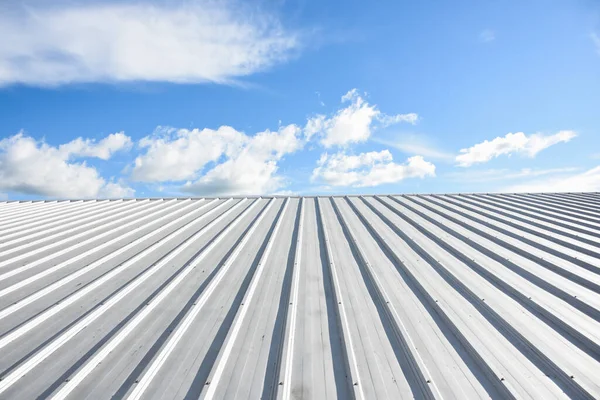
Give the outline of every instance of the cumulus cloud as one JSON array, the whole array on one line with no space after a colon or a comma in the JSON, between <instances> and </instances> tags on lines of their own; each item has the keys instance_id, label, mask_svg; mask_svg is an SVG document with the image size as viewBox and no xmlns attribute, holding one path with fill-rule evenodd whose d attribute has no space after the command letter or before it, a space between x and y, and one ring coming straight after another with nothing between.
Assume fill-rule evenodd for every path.
<instances>
[{"instance_id":1,"label":"cumulus cloud","mask_svg":"<svg viewBox=\"0 0 600 400\"><path fill-rule=\"evenodd\" d=\"M502 191L507 192L595 192L600 191L600 165L587 171L576 174L560 174L542 179L534 180L503 188Z\"/></svg>"},{"instance_id":2,"label":"cumulus cloud","mask_svg":"<svg viewBox=\"0 0 600 400\"><path fill-rule=\"evenodd\" d=\"M577 136L576 132L565 130L552 135L534 134L527 136L523 132L513 133L509 133L503 137L497 137L490 141L486 140L469 148L461 149L460 154L456 158L458 165L464 167L468 167L474 164L487 162L501 155L522 154L529 157L534 157L541 151L549 147L562 142L567 142Z\"/></svg>"},{"instance_id":3,"label":"cumulus cloud","mask_svg":"<svg viewBox=\"0 0 600 400\"><path fill-rule=\"evenodd\" d=\"M299 47L298 35L285 30L274 16L245 10L242 4L231 2L214 2L208 1L185 1L148 4L137 2L110 2L103 4L95 2L38 2L27 7L10 7L6 4L0 13L0 37L11 39L0 41L0 86L16 83L47 86L83 82L160 81L185 83L210 82L224 83L260 71L287 60L293 51Z\"/></svg>"},{"instance_id":4,"label":"cumulus cloud","mask_svg":"<svg viewBox=\"0 0 600 400\"><path fill-rule=\"evenodd\" d=\"M284 155L295 152L302 147L301 130L298 126L289 125L281 128L276 132L267 131L259 133L248 139L246 144L238 153L233 155L226 161L216 166L194 182L187 182L182 189L196 194L205 195L263 194L276 192L285 185L284 177L277 175L278 163Z\"/></svg>"},{"instance_id":5,"label":"cumulus cloud","mask_svg":"<svg viewBox=\"0 0 600 400\"><path fill-rule=\"evenodd\" d=\"M137 181L147 182L178 181L194 178L197 172L210 162L215 162L223 156L229 157L238 152L248 139L244 134L228 126L223 126L216 130L208 129L196 129L190 130L186 129L158 128L153 135L144 138L139 141L139 146L146 151L136 158L132 174L132 178Z\"/></svg>"},{"instance_id":6,"label":"cumulus cloud","mask_svg":"<svg viewBox=\"0 0 600 400\"><path fill-rule=\"evenodd\" d=\"M113 152L127 147L131 140L122 133L113 134L97 143L88 139L78 139L58 147L54 147L21 133L14 136L0 140L0 190L40 196L67 198L128 197L134 196L134 191L120 182L108 181L101 177L95 168L87 165L85 161L77 162L73 159L84 157L94 157L108 159Z\"/></svg>"},{"instance_id":7,"label":"cumulus cloud","mask_svg":"<svg viewBox=\"0 0 600 400\"><path fill-rule=\"evenodd\" d=\"M380 126L384 127L401 122L407 122L413 124L417 123L419 117L415 113L392 115L387 115L378 110L375 105L371 105L358 93L357 89L352 89L341 97L342 103L350 103L346 107L339 110L332 116L318 115L309 119L305 127L305 132L308 138L318 134L321 144L327 148L335 146L346 146L353 143L365 142L371 135L376 123Z\"/></svg>"},{"instance_id":8,"label":"cumulus cloud","mask_svg":"<svg viewBox=\"0 0 600 400\"><path fill-rule=\"evenodd\" d=\"M59 151L66 154L69 157L93 157L108 160L115 152L131 148L132 144L131 138L127 136L122 132L111 134L99 142L92 139L88 139L78 138L68 143L59 146Z\"/></svg>"},{"instance_id":9,"label":"cumulus cloud","mask_svg":"<svg viewBox=\"0 0 600 400\"><path fill-rule=\"evenodd\" d=\"M135 190L125 184L121 179L117 181L109 181L104 183L98 190L98 194L91 197L100 198L127 198L134 197L135 193ZM87 195L83 197L88 197Z\"/></svg>"},{"instance_id":10,"label":"cumulus cloud","mask_svg":"<svg viewBox=\"0 0 600 400\"><path fill-rule=\"evenodd\" d=\"M140 145L147 150L135 160L132 176L135 180L149 182L181 181L186 180L182 185L181 190L200 195L262 194L274 192L281 188L285 183L283 178L277 174L278 162L287 154L293 153L301 148L305 142L301 129L295 125L281 126L278 131L264 131L251 136L230 127L221 127L216 130L161 129L153 135L140 140ZM210 164L208 171L203 170Z\"/></svg>"},{"instance_id":11,"label":"cumulus cloud","mask_svg":"<svg viewBox=\"0 0 600 400\"><path fill-rule=\"evenodd\" d=\"M435 175L435 166L431 163L426 161L420 156L414 156L407 159L406 163L402 164L395 163L391 154L387 149L379 152L368 152L355 155L349 155L343 152L339 152L331 155L324 153L319 160L317 166L313 171L311 181L318 181L330 186L372 187L384 184L397 182L407 178L422 178Z\"/></svg>"},{"instance_id":12,"label":"cumulus cloud","mask_svg":"<svg viewBox=\"0 0 600 400\"><path fill-rule=\"evenodd\" d=\"M342 96L342 103L347 105L331 117L321 115L309 118L303 129L294 124L280 127L277 131L265 131L254 134L246 134L226 125L216 129L179 129L158 127L155 133L140 140L138 146L142 151L132 164L131 177L134 181L150 183L162 183L169 182L178 186L179 190L200 195L262 194L279 193L287 184L286 178L278 174L280 162L285 155L294 153L302 148L314 137L318 137L321 144L327 147L363 141L368 138L374 124L384 125L401 122L415 122L419 118L414 114L387 116L369 104L354 89ZM386 163L387 168L391 169L395 164Z\"/></svg>"}]
</instances>

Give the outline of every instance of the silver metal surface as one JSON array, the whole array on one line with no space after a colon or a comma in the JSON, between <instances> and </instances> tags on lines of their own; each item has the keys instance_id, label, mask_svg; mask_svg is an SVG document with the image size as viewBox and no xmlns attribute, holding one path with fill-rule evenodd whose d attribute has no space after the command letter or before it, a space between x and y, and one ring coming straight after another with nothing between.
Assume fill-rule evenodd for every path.
<instances>
[{"instance_id":1,"label":"silver metal surface","mask_svg":"<svg viewBox=\"0 0 600 400\"><path fill-rule=\"evenodd\" d=\"M142 399L340 399L600 398L600 193L568 193L562 194L500 194L172 199L23 202L0 202L0 399L98 399L109 398Z\"/></svg>"}]
</instances>

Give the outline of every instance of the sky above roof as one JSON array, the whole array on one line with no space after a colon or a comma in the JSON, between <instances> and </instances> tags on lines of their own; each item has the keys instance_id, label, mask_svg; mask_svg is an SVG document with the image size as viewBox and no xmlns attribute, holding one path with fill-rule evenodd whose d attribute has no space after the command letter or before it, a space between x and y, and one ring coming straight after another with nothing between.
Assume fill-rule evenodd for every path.
<instances>
[{"instance_id":1,"label":"sky above roof","mask_svg":"<svg viewBox=\"0 0 600 400\"><path fill-rule=\"evenodd\" d=\"M243 1L8 1L0 3L0 138L0 199L195 196L290 194L488 192L507 191L600 191L600 3L589 0L476 1L432 2L404 1Z\"/></svg>"}]
</instances>

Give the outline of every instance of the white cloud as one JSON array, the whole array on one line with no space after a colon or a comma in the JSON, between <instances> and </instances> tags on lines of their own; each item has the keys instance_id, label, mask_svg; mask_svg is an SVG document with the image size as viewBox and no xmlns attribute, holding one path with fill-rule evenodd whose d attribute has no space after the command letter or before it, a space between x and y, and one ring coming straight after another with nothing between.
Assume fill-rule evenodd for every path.
<instances>
[{"instance_id":1,"label":"white cloud","mask_svg":"<svg viewBox=\"0 0 600 400\"><path fill-rule=\"evenodd\" d=\"M303 143L301 139L301 129L293 124L281 128L276 132L267 131L259 133L248 140L247 144L243 147L239 153L234 155L224 162L216 166L195 182L189 182L184 185L184 190L200 195L220 195L263 194L276 192L286 184L282 176L277 176L278 162L284 155L295 152L302 147Z\"/></svg>"},{"instance_id":2,"label":"white cloud","mask_svg":"<svg viewBox=\"0 0 600 400\"><path fill-rule=\"evenodd\" d=\"M134 197L136 191L129 187L122 181L114 182L115 181L110 181L101 186L97 195L92 197L105 198L127 198Z\"/></svg>"},{"instance_id":3,"label":"white cloud","mask_svg":"<svg viewBox=\"0 0 600 400\"><path fill-rule=\"evenodd\" d=\"M9 9L6 5L0 15L0 37L12 39L0 41L0 86L17 83L49 86L78 82L147 81L190 82L227 82L263 70L288 59L293 51L299 47L298 35L285 30L274 16L247 11L241 3L229 2L185 1L146 4L134 1L102 4L94 2L38 2L32 6Z\"/></svg>"},{"instance_id":4,"label":"white cloud","mask_svg":"<svg viewBox=\"0 0 600 400\"><path fill-rule=\"evenodd\" d=\"M318 162L318 166L313 171L311 180L321 182L331 186L345 186L364 187L377 186L383 184L397 182L407 178L423 178L429 176L435 176L435 166L431 163L426 161L420 156L415 156L408 158L406 164L398 164L394 162L391 154L387 149L379 152L369 152L356 155L348 155L342 152L331 155L324 153Z\"/></svg>"},{"instance_id":5,"label":"white cloud","mask_svg":"<svg viewBox=\"0 0 600 400\"><path fill-rule=\"evenodd\" d=\"M501 155L510 155L514 153L523 154L529 157L533 157L541 151L553 145L563 142L567 142L578 135L572 131L561 131L553 135L534 134L527 136L522 132L514 133L509 133L503 137L497 137L491 141L486 140L469 148L459 150L462 153L455 158L459 166L468 167L476 163L483 163Z\"/></svg>"},{"instance_id":6,"label":"white cloud","mask_svg":"<svg viewBox=\"0 0 600 400\"><path fill-rule=\"evenodd\" d=\"M532 181L510 186L502 189L503 192L577 192L600 191L600 165L585 172L577 174L561 174L540 180L532 180Z\"/></svg>"},{"instance_id":7,"label":"white cloud","mask_svg":"<svg viewBox=\"0 0 600 400\"><path fill-rule=\"evenodd\" d=\"M320 136L320 142L324 147L329 148L335 146L346 146L350 144L364 142L369 139L376 121L383 127L402 122L406 122L414 124L418 121L418 115L414 113L406 114L400 114L392 116L384 114L377 109L376 106L370 104L363 99L356 89L352 89L341 97L342 103L350 103L347 107L341 109L329 118L324 115L318 115L309 119L304 129L306 135L309 139L314 135Z\"/></svg>"},{"instance_id":8,"label":"white cloud","mask_svg":"<svg viewBox=\"0 0 600 400\"><path fill-rule=\"evenodd\" d=\"M379 115L378 119L381 123L383 127L386 127L395 124L403 122L409 123L414 125L418 122L419 118L418 114L414 113L409 113L407 114L399 114L390 116L388 115Z\"/></svg>"},{"instance_id":9,"label":"white cloud","mask_svg":"<svg viewBox=\"0 0 600 400\"><path fill-rule=\"evenodd\" d=\"M455 159L455 155L436 148L426 140L414 135L403 135L396 140L391 140L373 137L374 142L395 148L405 153L413 155L421 155L430 159L445 161L452 161Z\"/></svg>"},{"instance_id":10,"label":"white cloud","mask_svg":"<svg viewBox=\"0 0 600 400\"><path fill-rule=\"evenodd\" d=\"M95 140L89 139L78 138L68 143L59 146L59 151L65 153L71 157L94 157L107 160L117 151L130 149L132 145L131 138L127 136L122 132L111 134L97 143Z\"/></svg>"},{"instance_id":11,"label":"white cloud","mask_svg":"<svg viewBox=\"0 0 600 400\"><path fill-rule=\"evenodd\" d=\"M360 96L358 92L358 89L354 88L350 90L340 98L342 103L348 102L352 102L355 100L360 98Z\"/></svg>"},{"instance_id":12,"label":"white cloud","mask_svg":"<svg viewBox=\"0 0 600 400\"><path fill-rule=\"evenodd\" d=\"M230 127L222 127L217 130L205 129L160 130L152 136L142 139L140 143L147 151L136 158L132 176L135 180L149 182L162 182L187 180L180 189L194 194L216 196L225 195L262 194L275 192L285 184L284 179L277 175L278 163L284 156L300 149L305 144L301 129L295 125L286 125L273 132L268 130L249 136ZM204 173L204 168L211 163L215 165Z\"/></svg>"},{"instance_id":13,"label":"white cloud","mask_svg":"<svg viewBox=\"0 0 600 400\"><path fill-rule=\"evenodd\" d=\"M342 97L342 102L350 102L351 104L337 112L334 116L330 118L320 115L309 120L305 129L309 137L316 133L322 133L321 144L327 147L345 145L352 143L363 142L367 140L371 133L371 124L373 119L378 113L375 107L370 105L363 100L357 93L355 88Z\"/></svg>"},{"instance_id":14,"label":"white cloud","mask_svg":"<svg viewBox=\"0 0 600 400\"><path fill-rule=\"evenodd\" d=\"M223 126L216 130L210 129L189 129L158 128L154 134L140 140L139 145L143 152L135 160L132 166L131 178L136 181L159 183L169 182L179 184L179 190L199 195L262 194L281 192L288 182L278 173L280 160L286 155L298 151L315 135L319 136L321 144L327 146L347 144L366 140L369 136L375 119L384 118L394 123L402 121L416 121L417 115L406 117L385 115L364 101L354 88L342 97L342 102L351 103L330 118L321 115L309 119L303 129L295 125L282 126L275 132L265 131L250 136L231 127ZM385 167L391 169L395 164L386 163Z\"/></svg>"},{"instance_id":15,"label":"white cloud","mask_svg":"<svg viewBox=\"0 0 600 400\"><path fill-rule=\"evenodd\" d=\"M490 29L486 29L479 33L479 41L483 43L488 43L493 41L496 39L496 35L494 31Z\"/></svg>"},{"instance_id":16,"label":"white cloud","mask_svg":"<svg viewBox=\"0 0 600 400\"><path fill-rule=\"evenodd\" d=\"M590 38L591 38L596 48L597 53L600 55L600 36L596 33L595 32L590 34Z\"/></svg>"},{"instance_id":17,"label":"white cloud","mask_svg":"<svg viewBox=\"0 0 600 400\"><path fill-rule=\"evenodd\" d=\"M326 104L322 101L320 92L318 91L316 91L315 94L316 94L318 98L319 103L323 108L325 105Z\"/></svg>"},{"instance_id":18,"label":"white cloud","mask_svg":"<svg viewBox=\"0 0 600 400\"><path fill-rule=\"evenodd\" d=\"M216 130L208 129L198 130L160 128L152 135L139 140L139 144L146 152L136 158L132 174L133 180L146 182L179 181L194 178L199 170L209 163L218 161L223 155L230 156L238 152L246 143L249 139L243 134L228 126L223 126Z\"/></svg>"},{"instance_id":19,"label":"white cloud","mask_svg":"<svg viewBox=\"0 0 600 400\"><path fill-rule=\"evenodd\" d=\"M111 135L98 143L80 138L57 148L20 133L14 136L0 140L0 190L42 196L69 198L124 197L133 196L134 191L120 182L107 181L101 177L97 170L84 162L74 162L73 159L80 157L91 157L108 158L112 152L130 143L130 139L121 133Z\"/></svg>"}]
</instances>

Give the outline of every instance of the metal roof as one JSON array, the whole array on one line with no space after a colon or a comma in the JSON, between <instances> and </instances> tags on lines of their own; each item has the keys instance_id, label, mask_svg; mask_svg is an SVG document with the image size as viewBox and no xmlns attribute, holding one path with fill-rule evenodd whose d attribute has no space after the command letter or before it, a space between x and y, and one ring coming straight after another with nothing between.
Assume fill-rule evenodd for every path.
<instances>
[{"instance_id":1,"label":"metal roof","mask_svg":"<svg viewBox=\"0 0 600 400\"><path fill-rule=\"evenodd\" d=\"M128 398L328 399L473 398L600 398L600 193L572 194L502 194L110 200L0 203L0 398Z\"/></svg>"}]
</instances>

